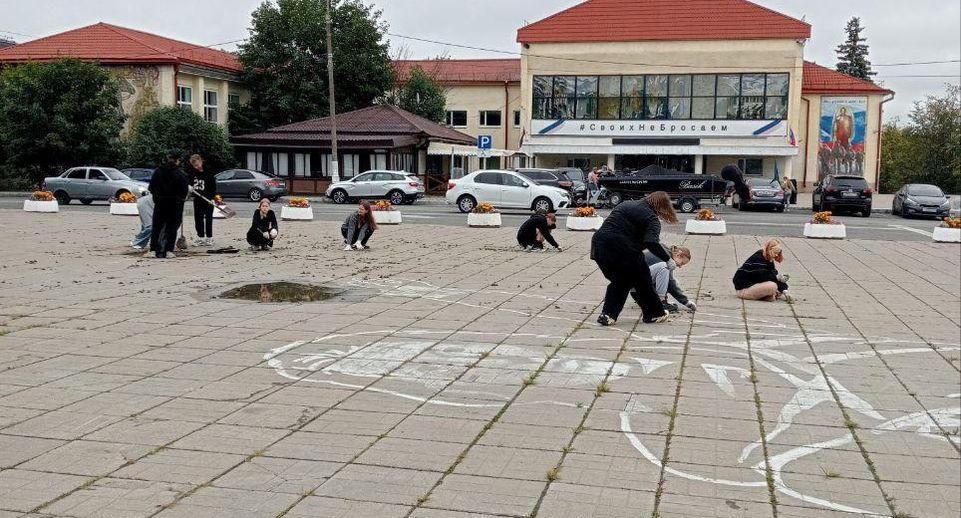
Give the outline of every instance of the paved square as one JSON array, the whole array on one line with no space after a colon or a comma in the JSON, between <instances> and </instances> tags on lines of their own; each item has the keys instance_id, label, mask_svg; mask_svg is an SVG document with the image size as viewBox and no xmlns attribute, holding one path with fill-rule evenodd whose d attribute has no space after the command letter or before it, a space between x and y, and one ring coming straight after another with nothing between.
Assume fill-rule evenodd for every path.
<instances>
[{"instance_id":1,"label":"paved square","mask_svg":"<svg viewBox=\"0 0 961 518\"><path fill-rule=\"evenodd\" d=\"M745 236L700 237L666 234L663 240L687 245L695 258L678 276L700 309L659 326L643 325L633 304L613 329L594 324L606 282L588 258L589 234L559 232L565 252L533 254L511 250L514 229L475 229L419 224L384 227L373 236L371 253L342 253L337 223L288 223L274 252L215 256L192 251L172 261L147 260L123 248L138 222L86 211L44 215L1 210L9 246L0 251L0 517L414 517L418 518L712 516L884 516L957 517L961 511L961 258L958 247L919 242L785 240L795 304L745 303L732 296L731 275L764 238ZM324 284L339 293L327 301L300 304L217 299L229 287L274 280ZM239 246L247 220L217 221L217 240Z\"/></svg>"}]
</instances>

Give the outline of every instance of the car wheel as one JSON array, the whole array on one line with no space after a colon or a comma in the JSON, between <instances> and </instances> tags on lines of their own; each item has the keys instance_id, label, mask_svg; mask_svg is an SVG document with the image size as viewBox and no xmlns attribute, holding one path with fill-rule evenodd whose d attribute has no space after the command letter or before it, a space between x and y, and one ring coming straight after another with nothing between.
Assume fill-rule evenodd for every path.
<instances>
[{"instance_id":1,"label":"car wheel","mask_svg":"<svg viewBox=\"0 0 961 518\"><path fill-rule=\"evenodd\" d=\"M867 218L871 216L872 208L870 205L863 210L861 212L861 216Z\"/></svg>"},{"instance_id":2,"label":"car wheel","mask_svg":"<svg viewBox=\"0 0 961 518\"><path fill-rule=\"evenodd\" d=\"M684 213L693 213L697 209L698 205L696 200L689 198L685 198L679 201L679 209Z\"/></svg>"},{"instance_id":3,"label":"car wheel","mask_svg":"<svg viewBox=\"0 0 961 518\"><path fill-rule=\"evenodd\" d=\"M395 190L388 193L388 199L392 205L399 205L403 204L405 200L405 196L403 192L398 190Z\"/></svg>"},{"instance_id":4,"label":"car wheel","mask_svg":"<svg viewBox=\"0 0 961 518\"><path fill-rule=\"evenodd\" d=\"M622 194L618 192L614 192L609 195L609 200L611 207L615 207L620 204L624 201Z\"/></svg>"},{"instance_id":5,"label":"car wheel","mask_svg":"<svg viewBox=\"0 0 961 518\"><path fill-rule=\"evenodd\" d=\"M262 199L264 194L263 191L257 188L252 188L248 193L248 199L254 202L258 202Z\"/></svg>"},{"instance_id":6,"label":"car wheel","mask_svg":"<svg viewBox=\"0 0 961 518\"><path fill-rule=\"evenodd\" d=\"M84 205L88 205L92 204L94 200L90 199L81 199L80 202Z\"/></svg>"},{"instance_id":7,"label":"car wheel","mask_svg":"<svg viewBox=\"0 0 961 518\"><path fill-rule=\"evenodd\" d=\"M477 204L476 200L472 196L468 195L462 195L457 201L457 205L460 212L465 213L469 213L473 211Z\"/></svg>"},{"instance_id":8,"label":"car wheel","mask_svg":"<svg viewBox=\"0 0 961 518\"><path fill-rule=\"evenodd\" d=\"M330 197L333 202L337 204L343 204L347 202L348 198L347 194L344 190L340 189L336 189L331 193Z\"/></svg>"},{"instance_id":9,"label":"car wheel","mask_svg":"<svg viewBox=\"0 0 961 518\"><path fill-rule=\"evenodd\" d=\"M783 213L785 211L785 207L783 204L775 207L775 211L779 213Z\"/></svg>"},{"instance_id":10,"label":"car wheel","mask_svg":"<svg viewBox=\"0 0 961 518\"><path fill-rule=\"evenodd\" d=\"M736 209L739 208L740 203L739 198L736 193L731 196L731 205L732 209Z\"/></svg>"},{"instance_id":11,"label":"car wheel","mask_svg":"<svg viewBox=\"0 0 961 518\"><path fill-rule=\"evenodd\" d=\"M54 192L54 196L59 205L68 205L71 201L71 197L63 190Z\"/></svg>"},{"instance_id":12,"label":"car wheel","mask_svg":"<svg viewBox=\"0 0 961 518\"><path fill-rule=\"evenodd\" d=\"M821 204L817 203L816 199L813 195L812 198L812 203L811 208L812 212L818 212L820 209L820 205Z\"/></svg>"},{"instance_id":13,"label":"car wheel","mask_svg":"<svg viewBox=\"0 0 961 518\"><path fill-rule=\"evenodd\" d=\"M276 202L279 198L279 196L270 196L272 197L268 197L268 198L271 203Z\"/></svg>"},{"instance_id":14,"label":"car wheel","mask_svg":"<svg viewBox=\"0 0 961 518\"><path fill-rule=\"evenodd\" d=\"M738 206L738 210L742 212L747 210L747 204L742 201L739 201Z\"/></svg>"},{"instance_id":15,"label":"car wheel","mask_svg":"<svg viewBox=\"0 0 961 518\"><path fill-rule=\"evenodd\" d=\"M898 215L897 209L896 208L896 204L892 203L892 207L891 212L892 215Z\"/></svg>"},{"instance_id":16,"label":"car wheel","mask_svg":"<svg viewBox=\"0 0 961 518\"><path fill-rule=\"evenodd\" d=\"M532 210L538 213L544 214L548 213L553 212L553 204L548 198L540 197L535 199L532 205Z\"/></svg>"}]
</instances>

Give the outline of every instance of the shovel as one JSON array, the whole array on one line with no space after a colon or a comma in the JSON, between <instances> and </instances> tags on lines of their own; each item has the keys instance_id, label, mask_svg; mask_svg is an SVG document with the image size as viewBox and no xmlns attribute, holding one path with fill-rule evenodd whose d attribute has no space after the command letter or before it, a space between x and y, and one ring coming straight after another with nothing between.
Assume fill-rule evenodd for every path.
<instances>
[{"instance_id":1,"label":"shovel","mask_svg":"<svg viewBox=\"0 0 961 518\"><path fill-rule=\"evenodd\" d=\"M191 192L196 196L209 204L222 213L227 220L235 216L236 216L236 212L232 209L226 205L222 206L217 206L213 201L206 198L196 191L191 188Z\"/></svg>"}]
</instances>

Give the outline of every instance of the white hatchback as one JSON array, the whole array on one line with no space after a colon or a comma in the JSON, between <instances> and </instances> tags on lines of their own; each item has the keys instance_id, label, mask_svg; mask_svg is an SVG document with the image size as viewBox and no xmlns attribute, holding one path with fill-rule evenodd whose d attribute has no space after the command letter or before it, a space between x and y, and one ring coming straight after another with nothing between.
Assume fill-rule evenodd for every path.
<instances>
[{"instance_id":1,"label":"white hatchback","mask_svg":"<svg viewBox=\"0 0 961 518\"><path fill-rule=\"evenodd\" d=\"M561 188L537 184L512 171L500 170L479 170L459 179L449 181L446 197L447 204L456 206L462 213L469 213L480 203L489 203L498 208L530 209L539 212L552 212L570 207L571 201L569 193Z\"/></svg>"}]
</instances>

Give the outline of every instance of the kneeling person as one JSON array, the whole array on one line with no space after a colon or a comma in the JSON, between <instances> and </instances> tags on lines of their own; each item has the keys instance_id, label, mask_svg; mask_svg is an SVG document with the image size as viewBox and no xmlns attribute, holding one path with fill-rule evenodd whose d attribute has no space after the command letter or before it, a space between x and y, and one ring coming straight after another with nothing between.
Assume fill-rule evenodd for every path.
<instances>
[{"instance_id":1,"label":"kneeling person","mask_svg":"<svg viewBox=\"0 0 961 518\"><path fill-rule=\"evenodd\" d=\"M369 202L363 200L358 206L357 210L349 215L342 224L341 231L344 241L345 246L344 250L348 251L352 250L352 246L358 250L365 250L370 248L367 244L374 231L378 228Z\"/></svg>"},{"instance_id":2,"label":"kneeling person","mask_svg":"<svg viewBox=\"0 0 961 518\"><path fill-rule=\"evenodd\" d=\"M537 214L532 216L525 222L520 227L517 234L517 240L519 245L525 249L534 250L543 250L545 240L557 250L561 249L551 234L551 231L556 228L556 216L553 212L545 215Z\"/></svg>"},{"instance_id":3,"label":"kneeling person","mask_svg":"<svg viewBox=\"0 0 961 518\"><path fill-rule=\"evenodd\" d=\"M278 235L279 230L275 213L271 209L271 205L270 201L266 199L261 199L258 210L255 211L252 220L252 224L247 234L247 240L250 245L252 250L267 250L273 247L274 241Z\"/></svg>"},{"instance_id":4,"label":"kneeling person","mask_svg":"<svg viewBox=\"0 0 961 518\"><path fill-rule=\"evenodd\" d=\"M678 312L678 306L667 301L668 293L680 304L686 307L693 313L696 309L696 304L688 299L674 276L674 270L688 264L691 259L691 253L688 248L676 245L669 247L659 243L665 253L671 255L671 260L666 262L652 253L648 250L644 250L644 258L650 269L653 284L665 310L669 312ZM637 300L636 294L632 291L632 296Z\"/></svg>"}]
</instances>

